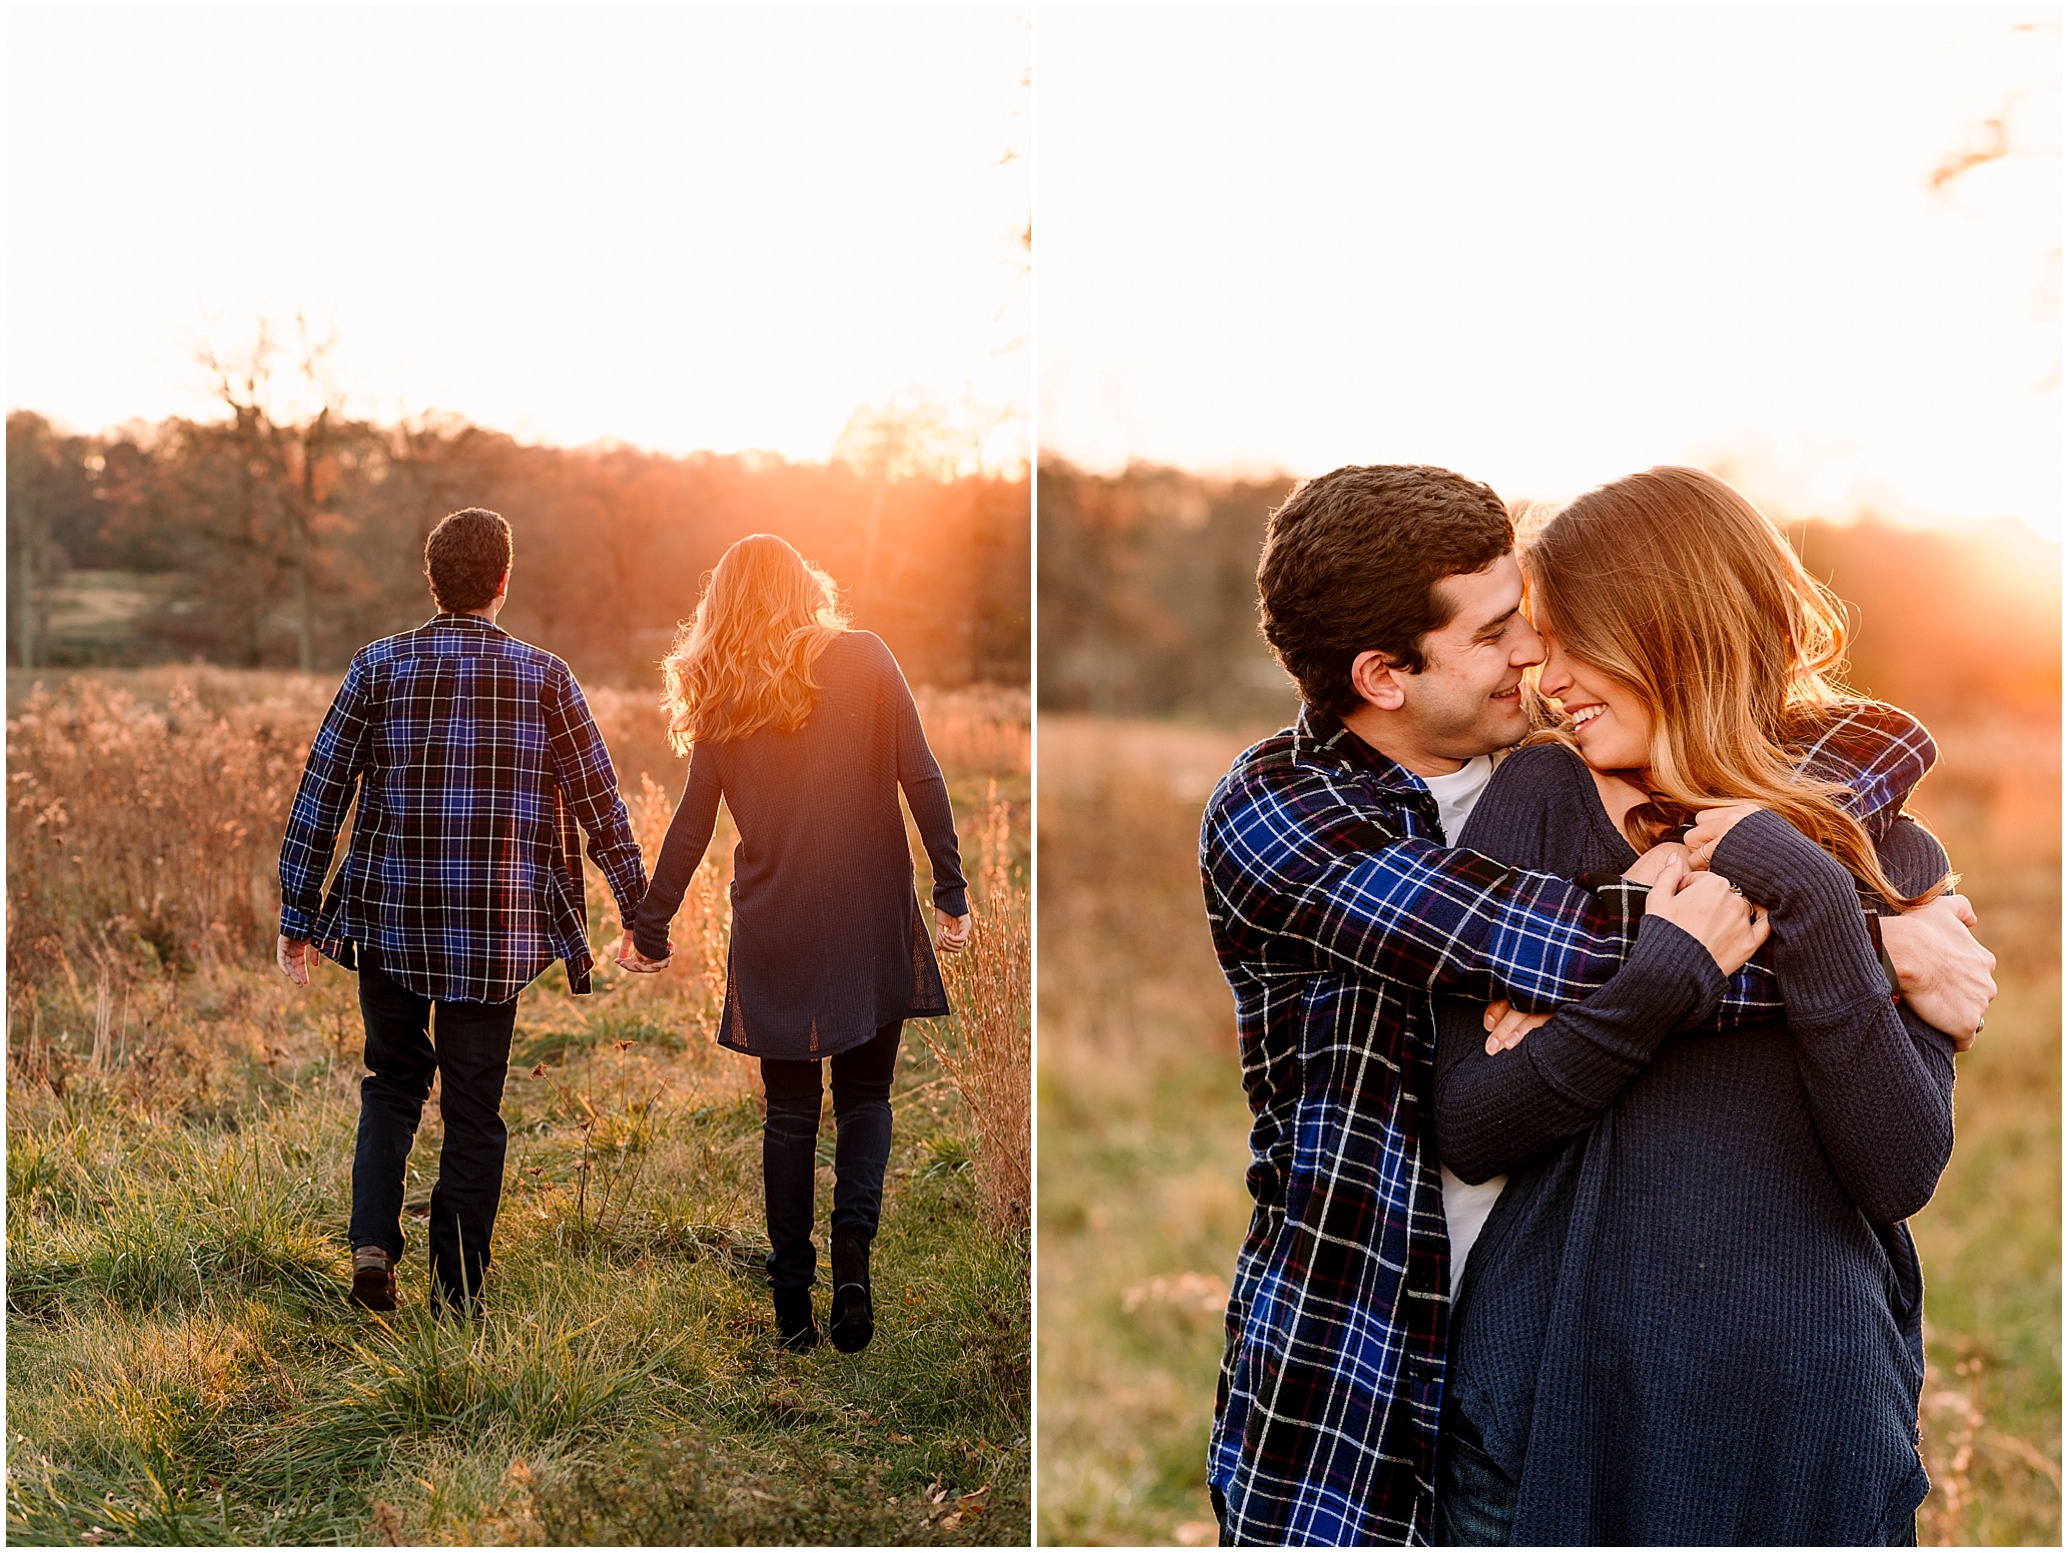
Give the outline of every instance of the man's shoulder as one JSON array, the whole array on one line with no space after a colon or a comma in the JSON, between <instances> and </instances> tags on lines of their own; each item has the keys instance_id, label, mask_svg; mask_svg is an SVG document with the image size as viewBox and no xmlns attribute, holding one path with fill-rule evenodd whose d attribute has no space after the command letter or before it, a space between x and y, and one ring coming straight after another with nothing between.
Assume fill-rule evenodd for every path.
<instances>
[{"instance_id":1,"label":"man's shoulder","mask_svg":"<svg viewBox=\"0 0 2068 1553\"><path fill-rule=\"evenodd\" d=\"M485 621L478 626L457 624L443 615L418 626L368 643L354 658L355 668L467 656L486 656L522 666L545 677L572 679L572 672L564 660Z\"/></svg>"},{"instance_id":2,"label":"man's shoulder","mask_svg":"<svg viewBox=\"0 0 2068 1553\"><path fill-rule=\"evenodd\" d=\"M1324 856L1345 850L1366 851L1404 836L1397 812L1406 800L1363 779L1355 768L1309 757L1297 728L1286 728L1262 740L1238 756L1209 799L1203 821L1203 841L1211 851L1217 836L1236 842L1238 850L1249 852L1273 838L1301 853L1316 845Z\"/></svg>"},{"instance_id":3,"label":"man's shoulder","mask_svg":"<svg viewBox=\"0 0 2068 1553\"><path fill-rule=\"evenodd\" d=\"M1316 784L1318 773L1307 770L1297 756L1297 730L1289 726L1263 738L1240 753L1212 791L1205 810L1209 819Z\"/></svg>"}]
</instances>

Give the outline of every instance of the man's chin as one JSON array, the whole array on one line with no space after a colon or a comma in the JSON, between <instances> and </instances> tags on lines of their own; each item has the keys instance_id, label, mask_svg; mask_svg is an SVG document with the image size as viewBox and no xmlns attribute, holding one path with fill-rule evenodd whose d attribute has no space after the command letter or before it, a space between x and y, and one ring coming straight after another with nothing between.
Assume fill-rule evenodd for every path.
<instances>
[{"instance_id":1,"label":"man's chin","mask_svg":"<svg viewBox=\"0 0 2068 1553\"><path fill-rule=\"evenodd\" d=\"M1489 715L1482 719L1478 732L1485 736L1488 752L1508 747L1520 741L1530 732L1529 719L1519 696L1512 700L1491 702Z\"/></svg>"}]
</instances>

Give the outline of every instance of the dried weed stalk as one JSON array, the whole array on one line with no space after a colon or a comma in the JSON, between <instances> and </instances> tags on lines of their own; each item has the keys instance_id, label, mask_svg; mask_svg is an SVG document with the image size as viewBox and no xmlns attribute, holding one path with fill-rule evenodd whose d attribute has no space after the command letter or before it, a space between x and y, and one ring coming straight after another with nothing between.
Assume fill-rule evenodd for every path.
<instances>
[{"instance_id":1,"label":"dried weed stalk","mask_svg":"<svg viewBox=\"0 0 2068 1553\"><path fill-rule=\"evenodd\" d=\"M969 1108L977 1135L972 1164L979 1202L987 1222L1000 1233L1017 1236L1027 1228L1030 1199L1030 947L1027 891L1013 869L1011 804L998 798L994 781L978 838L979 864L975 875L976 919L972 943L960 956L948 958L944 969L957 1016L951 1025L924 1025L926 1042Z\"/></svg>"}]
</instances>

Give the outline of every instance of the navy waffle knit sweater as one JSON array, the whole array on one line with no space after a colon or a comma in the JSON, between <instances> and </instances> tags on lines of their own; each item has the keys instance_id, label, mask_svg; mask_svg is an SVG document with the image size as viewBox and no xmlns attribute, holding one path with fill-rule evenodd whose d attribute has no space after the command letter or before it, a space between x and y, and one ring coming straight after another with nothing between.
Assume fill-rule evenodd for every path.
<instances>
[{"instance_id":1,"label":"navy waffle knit sweater","mask_svg":"<svg viewBox=\"0 0 2068 1553\"><path fill-rule=\"evenodd\" d=\"M1927 1202L1951 1151L1951 1043L1890 1002L1849 875L1778 817L1762 812L1735 825L1717 851L1713 867L1773 910L1772 954L1789 1023L1723 1032L1693 1028L1713 1014L1723 981L1695 940L1660 920L1645 923L1630 968L1588 1003L1562 1012L1512 1051L1488 1058L1477 1005L1445 1000L1433 1103L1439 1155L1468 1182L1508 1171L1511 1178L1470 1255L1450 1332L1448 1395L1516 1485L1515 1544L1882 1544L1909 1540L1926 1483L1915 1446L1922 1364L1920 1267L1903 1220ZM1570 875L1625 869L1634 859L1575 753L1549 745L1519 751L1500 768L1459 840L1501 862ZM1926 888L1946 867L1936 840L1904 818L1878 840L1884 865L1904 890Z\"/></svg>"},{"instance_id":2,"label":"navy waffle knit sweater","mask_svg":"<svg viewBox=\"0 0 2068 1553\"><path fill-rule=\"evenodd\" d=\"M668 929L711 838L722 795L740 832L731 894L733 913L721 1045L762 1058L793 1060L827 1057L860 1045L895 1021L950 1012L929 929L915 898L913 863L898 796L903 789L930 859L935 906L956 917L968 911L951 803L904 678L885 643L867 631L849 631L829 643L813 668L821 693L806 724L793 733L766 727L738 740L695 744L686 785L634 924L634 943L649 958L665 955Z\"/></svg>"}]
</instances>

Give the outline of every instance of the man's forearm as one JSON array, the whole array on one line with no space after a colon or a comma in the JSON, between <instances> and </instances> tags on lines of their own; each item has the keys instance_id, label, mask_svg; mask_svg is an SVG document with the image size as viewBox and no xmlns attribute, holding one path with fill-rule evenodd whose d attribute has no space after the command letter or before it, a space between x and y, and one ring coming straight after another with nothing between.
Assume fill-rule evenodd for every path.
<instances>
[{"instance_id":1,"label":"man's forearm","mask_svg":"<svg viewBox=\"0 0 2068 1553\"><path fill-rule=\"evenodd\" d=\"M1526 1011L1545 1012L1594 991L1620 970L1635 936L1623 901L1601 899L1557 876L1505 866L1477 853L1414 840L1389 840L1375 848L1341 857L1325 868L1282 872L1265 867L1251 874L1209 855L1212 898L1230 932L1261 944L1304 944L1328 967L1435 993L1491 1000L1504 997Z\"/></svg>"}]
</instances>

